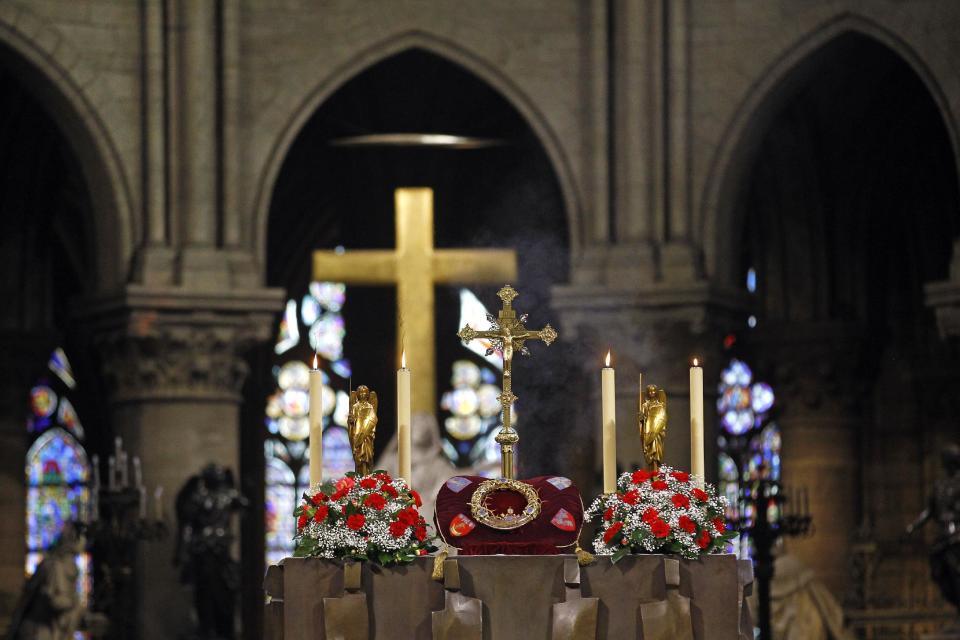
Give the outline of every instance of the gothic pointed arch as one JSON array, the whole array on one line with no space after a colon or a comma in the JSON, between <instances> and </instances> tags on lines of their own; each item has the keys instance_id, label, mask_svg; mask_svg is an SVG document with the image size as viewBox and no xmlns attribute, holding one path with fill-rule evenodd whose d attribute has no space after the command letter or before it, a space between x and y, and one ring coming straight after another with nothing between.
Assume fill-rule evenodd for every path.
<instances>
[{"instance_id":1,"label":"gothic pointed arch","mask_svg":"<svg viewBox=\"0 0 960 640\"><path fill-rule=\"evenodd\" d=\"M88 289L104 291L117 287L126 280L129 261L140 229L139 220L133 207L129 184L115 144L96 106L97 98L107 99L97 72L85 62L83 54L52 25L38 17L24 6L4 2L0 7L0 64L28 89L31 95L50 115L64 135L77 159L91 198L90 226L94 229L88 243L96 262L85 283Z\"/></svg>"},{"instance_id":2,"label":"gothic pointed arch","mask_svg":"<svg viewBox=\"0 0 960 640\"><path fill-rule=\"evenodd\" d=\"M313 88L289 116L274 144L257 185L251 234L254 239L255 253L263 264L267 253L267 234L271 202L277 179L289 151L304 127L320 106L347 82L377 64L405 51L423 50L461 67L495 89L520 113L528 125L535 133L549 159L560 188L563 199L571 249L575 251L583 243L584 225L581 204L571 166L558 136L536 104L503 71L474 53L447 39L419 30L413 30L391 36L363 50L348 63L336 69Z\"/></svg>"},{"instance_id":3,"label":"gothic pointed arch","mask_svg":"<svg viewBox=\"0 0 960 640\"><path fill-rule=\"evenodd\" d=\"M960 135L957 130L957 119L937 78L919 53L903 39L877 22L855 14L845 13L821 25L792 45L762 73L741 102L725 131L711 164L699 211L707 272L718 281L730 284L738 283L741 274L737 271L738 239L730 230L739 228L743 222L736 208L739 191L749 172L762 138L771 122L801 86L810 81L824 60L829 58L837 44L852 36L862 36L879 45L904 62L920 80L937 108L948 136L953 155L954 175L960 170Z\"/></svg>"}]
</instances>

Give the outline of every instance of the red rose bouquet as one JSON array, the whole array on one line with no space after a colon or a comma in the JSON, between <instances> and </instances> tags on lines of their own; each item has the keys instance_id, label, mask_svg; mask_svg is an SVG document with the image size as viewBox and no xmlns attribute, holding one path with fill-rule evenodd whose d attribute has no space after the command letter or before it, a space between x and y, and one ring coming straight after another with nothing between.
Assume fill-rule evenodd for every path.
<instances>
[{"instance_id":1,"label":"red rose bouquet","mask_svg":"<svg viewBox=\"0 0 960 640\"><path fill-rule=\"evenodd\" d=\"M642 470L623 474L618 478L616 494L598 496L584 514L587 521L600 517L602 527L593 543L596 555L610 555L614 563L629 553L653 553L678 554L686 558L695 558L704 553L720 553L736 532L726 530L724 515L727 499L717 495L714 486L705 485L705 489L699 489L689 474L664 466L657 472Z\"/></svg>"},{"instance_id":2,"label":"red rose bouquet","mask_svg":"<svg viewBox=\"0 0 960 640\"><path fill-rule=\"evenodd\" d=\"M406 563L435 549L432 542L435 537L428 535L428 526L418 510L421 505L421 498L417 492L409 488L402 479L393 479L383 471L375 471L370 475L360 476L353 472L347 473L345 477L317 485L303 495L303 502L293 511L297 521L295 557L347 558L370 561L383 565Z\"/></svg>"}]
</instances>

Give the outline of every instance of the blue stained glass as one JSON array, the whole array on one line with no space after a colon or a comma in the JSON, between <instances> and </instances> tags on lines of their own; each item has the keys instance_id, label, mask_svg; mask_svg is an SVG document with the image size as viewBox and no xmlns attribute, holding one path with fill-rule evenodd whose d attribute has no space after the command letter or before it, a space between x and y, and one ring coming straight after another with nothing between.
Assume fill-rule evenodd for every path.
<instances>
[{"instance_id":1,"label":"blue stained glass","mask_svg":"<svg viewBox=\"0 0 960 640\"><path fill-rule=\"evenodd\" d=\"M352 374L352 368L348 359L341 359L333 362L331 365L333 372L343 379L348 379Z\"/></svg>"},{"instance_id":2,"label":"blue stained glass","mask_svg":"<svg viewBox=\"0 0 960 640\"><path fill-rule=\"evenodd\" d=\"M278 332L278 338L274 350L277 355L282 354L289 350L298 344L300 339L299 327L296 314L297 304L295 300L291 299L287 303L284 314L281 320Z\"/></svg>"},{"instance_id":3,"label":"blue stained glass","mask_svg":"<svg viewBox=\"0 0 960 640\"><path fill-rule=\"evenodd\" d=\"M323 432L323 450L324 478L338 478L354 468L354 463L348 435L346 429L336 426L330 426Z\"/></svg>"},{"instance_id":4,"label":"blue stained glass","mask_svg":"<svg viewBox=\"0 0 960 640\"><path fill-rule=\"evenodd\" d=\"M310 327L308 335L311 348L321 356L328 360L335 361L340 360L343 354L343 340L345 336L345 326L342 316L338 313L326 313Z\"/></svg>"},{"instance_id":5,"label":"blue stained glass","mask_svg":"<svg viewBox=\"0 0 960 640\"><path fill-rule=\"evenodd\" d=\"M58 420L60 424L68 429L81 439L85 438L85 432L80 422L76 412L71 402L67 397L61 399L58 411Z\"/></svg>"},{"instance_id":6,"label":"blue stained glass","mask_svg":"<svg viewBox=\"0 0 960 640\"><path fill-rule=\"evenodd\" d=\"M721 374L723 384L730 386L738 385L741 386L749 386L752 380L752 372L748 366L743 362L734 358L728 366Z\"/></svg>"},{"instance_id":7,"label":"blue stained glass","mask_svg":"<svg viewBox=\"0 0 960 640\"><path fill-rule=\"evenodd\" d=\"M51 416L56 409L58 401L57 395L48 385L37 385L31 389L30 396L30 404L34 415L39 418L46 418Z\"/></svg>"},{"instance_id":8,"label":"blue stained glass","mask_svg":"<svg viewBox=\"0 0 960 640\"><path fill-rule=\"evenodd\" d=\"M752 267L750 267L747 272L746 279L746 287L748 291L752 293L756 291L757 285L757 275L756 270Z\"/></svg>"},{"instance_id":9,"label":"blue stained glass","mask_svg":"<svg viewBox=\"0 0 960 640\"><path fill-rule=\"evenodd\" d=\"M305 325L310 326L319 318L322 312L321 306L317 299L311 295L309 294L303 296L301 303L301 318Z\"/></svg>"},{"instance_id":10,"label":"blue stained glass","mask_svg":"<svg viewBox=\"0 0 960 640\"><path fill-rule=\"evenodd\" d=\"M46 485L83 483L87 481L90 469L86 454L76 439L64 430L56 428L41 435L28 450L26 470L28 486L35 487Z\"/></svg>"},{"instance_id":11,"label":"blue stained glass","mask_svg":"<svg viewBox=\"0 0 960 640\"><path fill-rule=\"evenodd\" d=\"M754 412L759 414L767 412L772 408L775 399L772 387L768 384L763 382L758 382L753 385L750 392L752 407Z\"/></svg>"},{"instance_id":12,"label":"blue stained glass","mask_svg":"<svg viewBox=\"0 0 960 640\"><path fill-rule=\"evenodd\" d=\"M488 384L497 384L497 378L493 371L487 368L481 368L481 379L483 383Z\"/></svg>"},{"instance_id":13,"label":"blue stained glass","mask_svg":"<svg viewBox=\"0 0 960 640\"><path fill-rule=\"evenodd\" d=\"M71 365L63 349L59 347L53 351L48 362L48 368L62 380L69 389L75 388L76 384Z\"/></svg>"},{"instance_id":14,"label":"blue stained glass","mask_svg":"<svg viewBox=\"0 0 960 640\"><path fill-rule=\"evenodd\" d=\"M340 310L345 302L345 295L346 287L344 283L326 282L312 282L309 286L310 293L318 302L321 306L329 311L336 312Z\"/></svg>"}]
</instances>

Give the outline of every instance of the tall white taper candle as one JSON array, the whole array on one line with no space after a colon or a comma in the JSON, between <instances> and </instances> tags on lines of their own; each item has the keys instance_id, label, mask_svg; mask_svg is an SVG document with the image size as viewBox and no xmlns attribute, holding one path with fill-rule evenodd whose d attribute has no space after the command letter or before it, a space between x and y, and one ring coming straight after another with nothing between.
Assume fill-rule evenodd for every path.
<instances>
[{"instance_id":1,"label":"tall white taper candle","mask_svg":"<svg viewBox=\"0 0 960 640\"><path fill-rule=\"evenodd\" d=\"M602 414L603 479L603 493L614 493L616 489L616 429L615 398L615 371L610 365L610 355L608 351L601 378Z\"/></svg>"},{"instance_id":2,"label":"tall white taper candle","mask_svg":"<svg viewBox=\"0 0 960 640\"><path fill-rule=\"evenodd\" d=\"M691 473L698 477L698 485L703 488L703 477L705 472L704 461L704 421L703 370L698 359L694 357L690 371L690 402L691 412L690 416L691 434Z\"/></svg>"},{"instance_id":3,"label":"tall white taper candle","mask_svg":"<svg viewBox=\"0 0 960 640\"><path fill-rule=\"evenodd\" d=\"M408 486L412 487L411 447L411 371L406 367L405 358L405 350L401 356L401 367L397 372L397 419L398 455L398 473L406 482Z\"/></svg>"},{"instance_id":4,"label":"tall white taper candle","mask_svg":"<svg viewBox=\"0 0 960 640\"><path fill-rule=\"evenodd\" d=\"M323 412L322 399L322 374L318 367L318 358L315 354L309 380L309 426L310 430L309 439L309 474L311 488L323 480L322 421Z\"/></svg>"}]
</instances>

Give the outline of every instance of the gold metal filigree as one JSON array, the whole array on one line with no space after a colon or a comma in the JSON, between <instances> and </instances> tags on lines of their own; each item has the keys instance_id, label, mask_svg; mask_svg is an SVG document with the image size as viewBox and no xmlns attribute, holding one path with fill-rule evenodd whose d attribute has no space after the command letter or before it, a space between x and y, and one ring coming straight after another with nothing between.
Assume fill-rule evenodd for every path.
<instances>
[{"instance_id":1,"label":"gold metal filigree","mask_svg":"<svg viewBox=\"0 0 960 640\"><path fill-rule=\"evenodd\" d=\"M495 439L501 446L501 477L512 480L515 476L514 447L520 438L512 426L511 411L512 404L517 398L512 392L512 364L514 352L518 351L524 355L531 355L525 343L528 340L540 340L549 345L558 338L558 332L548 324L541 330L528 330L525 325L527 318L526 313L518 317L512 306L512 301L520 294L507 283L498 293L503 305L496 318L488 313L487 318L491 325L491 329L480 331L466 325L457 334L462 341L467 342L477 338L489 339L492 345L487 351L488 356L499 350L503 358L503 390L499 398L502 408L502 428Z\"/></svg>"},{"instance_id":2,"label":"gold metal filigree","mask_svg":"<svg viewBox=\"0 0 960 640\"><path fill-rule=\"evenodd\" d=\"M483 481L472 495L470 502L471 512L477 521L492 528L500 530L509 530L518 528L532 521L539 515L541 508L541 501L535 488L527 483L511 479L502 478ZM513 512L512 508L508 508L506 512L497 513L486 503L491 494L497 491L509 491L520 493L526 500L526 504L523 510L518 514Z\"/></svg>"}]
</instances>

